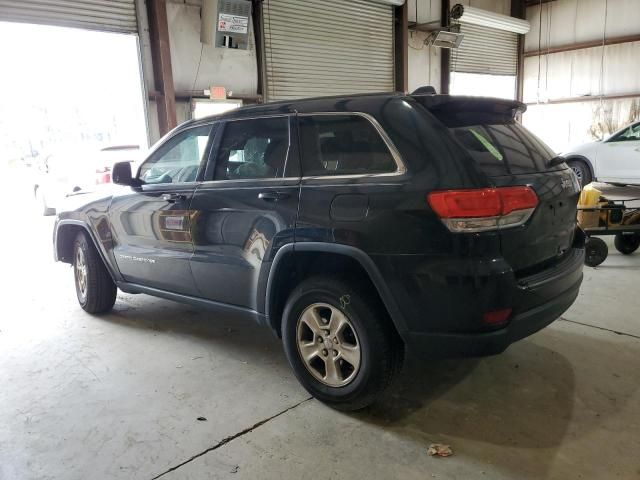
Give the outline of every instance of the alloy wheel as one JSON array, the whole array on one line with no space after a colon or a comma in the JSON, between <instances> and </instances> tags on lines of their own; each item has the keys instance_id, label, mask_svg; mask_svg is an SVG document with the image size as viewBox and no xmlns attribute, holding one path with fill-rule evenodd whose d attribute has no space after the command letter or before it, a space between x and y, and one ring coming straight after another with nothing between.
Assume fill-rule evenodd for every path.
<instances>
[{"instance_id":1,"label":"alloy wheel","mask_svg":"<svg viewBox=\"0 0 640 480\"><path fill-rule=\"evenodd\" d=\"M356 376L360 367L362 357L360 343L354 327L348 317L339 309L332 305L325 303L316 303L307 307L300 316L297 323L296 334L298 352L306 368L313 377L325 385L332 387L340 387L348 385Z\"/></svg>"},{"instance_id":2,"label":"alloy wheel","mask_svg":"<svg viewBox=\"0 0 640 480\"><path fill-rule=\"evenodd\" d=\"M74 264L76 282L78 289L79 294L82 300L86 299L87 290L87 286L88 274L86 261L84 252L81 248L77 248L75 258L75 266Z\"/></svg>"},{"instance_id":3,"label":"alloy wheel","mask_svg":"<svg viewBox=\"0 0 640 480\"><path fill-rule=\"evenodd\" d=\"M582 173L582 169L576 166L572 166L571 168L578 178L581 183L582 183L583 176Z\"/></svg>"}]
</instances>

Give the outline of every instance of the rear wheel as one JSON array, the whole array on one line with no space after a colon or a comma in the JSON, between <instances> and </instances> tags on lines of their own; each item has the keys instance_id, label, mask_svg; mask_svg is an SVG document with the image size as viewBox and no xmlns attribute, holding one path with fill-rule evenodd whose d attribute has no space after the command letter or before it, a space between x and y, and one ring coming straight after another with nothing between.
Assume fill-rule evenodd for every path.
<instances>
[{"instance_id":1,"label":"rear wheel","mask_svg":"<svg viewBox=\"0 0 640 480\"><path fill-rule=\"evenodd\" d=\"M640 246L640 235L632 233L627 234L620 233L615 235L614 242L615 248L621 253L627 255L631 254L637 250Z\"/></svg>"},{"instance_id":2,"label":"rear wheel","mask_svg":"<svg viewBox=\"0 0 640 480\"><path fill-rule=\"evenodd\" d=\"M583 187L592 182L593 179L589 168L584 161L577 160L569 160L567 163L576 175L577 176L581 186Z\"/></svg>"},{"instance_id":3,"label":"rear wheel","mask_svg":"<svg viewBox=\"0 0 640 480\"><path fill-rule=\"evenodd\" d=\"M356 410L371 404L375 399L391 382L396 373L400 370L403 358L403 345L388 317L383 306L375 294L356 288L352 284L331 277L317 276L303 281L291 294L284 309L282 331L285 352L297 378L313 396L339 410Z\"/></svg>"},{"instance_id":4,"label":"rear wheel","mask_svg":"<svg viewBox=\"0 0 640 480\"><path fill-rule=\"evenodd\" d=\"M77 297L81 307L89 313L103 313L112 309L116 299L117 289L96 249L85 233L79 233L74 242L74 254L73 261L74 277Z\"/></svg>"},{"instance_id":5,"label":"rear wheel","mask_svg":"<svg viewBox=\"0 0 640 480\"><path fill-rule=\"evenodd\" d=\"M602 239L594 237L589 237L585 245L585 264L591 267L595 267L599 265L607 258L608 254L608 248L606 244Z\"/></svg>"}]
</instances>

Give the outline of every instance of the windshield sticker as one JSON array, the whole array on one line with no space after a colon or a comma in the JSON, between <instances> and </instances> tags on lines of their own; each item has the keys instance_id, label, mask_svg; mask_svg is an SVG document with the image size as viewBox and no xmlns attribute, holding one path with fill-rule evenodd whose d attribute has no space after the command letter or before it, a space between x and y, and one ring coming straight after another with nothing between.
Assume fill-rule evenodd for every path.
<instances>
[{"instance_id":1,"label":"windshield sticker","mask_svg":"<svg viewBox=\"0 0 640 480\"><path fill-rule=\"evenodd\" d=\"M468 129L475 137L486 149L489 152L499 161L503 161L503 157L501 153L495 148L495 146L484 137L473 129Z\"/></svg>"}]
</instances>

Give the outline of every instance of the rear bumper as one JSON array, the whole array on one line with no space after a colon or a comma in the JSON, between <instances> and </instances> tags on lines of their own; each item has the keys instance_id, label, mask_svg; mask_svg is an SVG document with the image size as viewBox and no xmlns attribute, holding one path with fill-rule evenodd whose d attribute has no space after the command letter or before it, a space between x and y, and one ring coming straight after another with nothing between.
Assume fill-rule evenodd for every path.
<instances>
[{"instance_id":1,"label":"rear bumper","mask_svg":"<svg viewBox=\"0 0 640 480\"><path fill-rule=\"evenodd\" d=\"M409 351L420 356L431 357L460 357L493 355L503 352L510 344L533 334L547 326L561 316L574 302L578 294L582 276L580 274L580 282L569 290L554 299L527 311L521 313L513 317L508 325L502 329L490 332L469 334L432 333L408 333L406 340Z\"/></svg>"},{"instance_id":2,"label":"rear bumper","mask_svg":"<svg viewBox=\"0 0 640 480\"><path fill-rule=\"evenodd\" d=\"M452 274L444 270L445 276L439 275L443 268L426 267L414 258L412 270L401 281L391 282L393 294L402 311L405 329L398 329L409 350L421 356L436 357L482 356L500 353L512 343L528 336L549 325L571 306L577 297L583 277L584 249L574 246L561 263L526 278L517 278L503 261L479 262L468 259L466 274ZM490 327L482 322L483 313L512 307L512 315L505 326ZM403 267L410 268L405 260Z\"/></svg>"}]
</instances>

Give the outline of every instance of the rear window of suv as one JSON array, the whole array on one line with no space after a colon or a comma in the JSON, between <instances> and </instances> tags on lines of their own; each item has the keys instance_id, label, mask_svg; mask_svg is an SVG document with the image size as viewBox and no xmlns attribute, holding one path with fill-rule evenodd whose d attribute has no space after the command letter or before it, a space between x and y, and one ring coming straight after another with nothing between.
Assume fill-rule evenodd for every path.
<instances>
[{"instance_id":1,"label":"rear window of suv","mask_svg":"<svg viewBox=\"0 0 640 480\"><path fill-rule=\"evenodd\" d=\"M549 170L547 163L555 156L554 152L539 139L516 121L503 115L496 115L474 112L469 113L457 112L453 114L447 114L438 111L435 116L448 127L457 141L461 144L486 174L493 176L541 172Z\"/></svg>"},{"instance_id":2,"label":"rear window of suv","mask_svg":"<svg viewBox=\"0 0 640 480\"><path fill-rule=\"evenodd\" d=\"M363 116L355 114L306 114L298 116L299 134L301 142L303 175L308 176L350 175L390 173L396 171L397 165L387 145L373 124Z\"/></svg>"}]
</instances>

